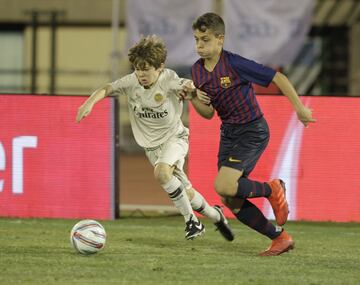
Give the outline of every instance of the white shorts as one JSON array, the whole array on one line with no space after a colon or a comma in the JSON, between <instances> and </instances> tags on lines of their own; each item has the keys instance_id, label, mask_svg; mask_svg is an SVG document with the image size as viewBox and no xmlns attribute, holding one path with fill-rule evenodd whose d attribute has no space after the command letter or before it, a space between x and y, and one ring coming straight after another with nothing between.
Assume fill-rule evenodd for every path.
<instances>
[{"instance_id":1,"label":"white shorts","mask_svg":"<svg viewBox=\"0 0 360 285\"><path fill-rule=\"evenodd\" d=\"M159 163L165 163L171 166L176 166L173 173L175 177L179 179L185 189L189 189L193 187L183 169L185 158L188 152L189 145L188 144L188 135L183 135L180 137L174 136L164 143L158 147L154 149L145 149L145 153L151 164L155 167Z\"/></svg>"}]
</instances>

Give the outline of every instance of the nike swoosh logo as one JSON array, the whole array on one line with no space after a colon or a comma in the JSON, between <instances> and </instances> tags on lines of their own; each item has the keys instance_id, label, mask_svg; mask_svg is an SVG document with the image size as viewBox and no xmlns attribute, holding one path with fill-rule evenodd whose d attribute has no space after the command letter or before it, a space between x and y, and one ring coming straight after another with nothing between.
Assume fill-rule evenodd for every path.
<instances>
[{"instance_id":1,"label":"nike swoosh logo","mask_svg":"<svg viewBox=\"0 0 360 285\"><path fill-rule=\"evenodd\" d=\"M240 160L236 159L232 157L229 157L228 161L229 159L229 162L243 162Z\"/></svg>"},{"instance_id":2,"label":"nike swoosh logo","mask_svg":"<svg viewBox=\"0 0 360 285\"><path fill-rule=\"evenodd\" d=\"M202 229L202 226L199 222L198 224L194 223L196 228L200 230Z\"/></svg>"}]
</instances>

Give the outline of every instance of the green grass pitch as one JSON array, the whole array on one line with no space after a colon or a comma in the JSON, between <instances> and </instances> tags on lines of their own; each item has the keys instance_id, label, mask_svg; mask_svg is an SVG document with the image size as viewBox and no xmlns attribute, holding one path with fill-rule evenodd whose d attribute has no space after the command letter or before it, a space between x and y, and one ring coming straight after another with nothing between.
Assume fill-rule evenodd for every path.
<instances>
[{"instance_id":1,"label":"green grass pitch","mask_svg":"<svg viewBox=\"0 0 360 285\"><path fill-rule=\"evenodd\" d=\"M113 221L100 221L104 226L108 235L106 247L102 252L91 256L83 256L75 252L70 246L69 233L76 220L41 219L14 219L0 218L0 284L6 285L15 284L138 284L249 284L313 284L360 284L360 224L288 222L286 228L296 241L295 250L277 257L260 257L256 254L268 247L269 241L264 237L250 230L235 220L230 221L237 238L232 242L225 241L214 228L209 220L203 219L206 229L206 235L193 241L185 241L182 217L128 217Z\"/></svg>"}]
</instances>

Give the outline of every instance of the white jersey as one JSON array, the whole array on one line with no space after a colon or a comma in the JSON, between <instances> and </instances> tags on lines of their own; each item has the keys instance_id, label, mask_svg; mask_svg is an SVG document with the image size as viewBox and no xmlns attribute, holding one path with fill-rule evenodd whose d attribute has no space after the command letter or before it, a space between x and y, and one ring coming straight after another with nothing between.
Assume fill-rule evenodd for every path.
<instances>
[{"instance_id":1,"label":"white jersey","mask_svg":"<svg viewBox=\"0 0 360 285\"><path fill-rule=\"evenodd\" d=\"M135 72L121 78L111 84L113 90L113 94L118 95L126 95L128 100L129 116L132 129L136 142L144 148L151 148L159 146L170 138L177 135L188 134L188 129L185 128L181 120L183 105L176 96L176 92L185 84L190 80L180 78L173 70L168 69L164 69L160 74L156 83L149 89L144 88L138 81Z\"/></svg>"}]
</instances>

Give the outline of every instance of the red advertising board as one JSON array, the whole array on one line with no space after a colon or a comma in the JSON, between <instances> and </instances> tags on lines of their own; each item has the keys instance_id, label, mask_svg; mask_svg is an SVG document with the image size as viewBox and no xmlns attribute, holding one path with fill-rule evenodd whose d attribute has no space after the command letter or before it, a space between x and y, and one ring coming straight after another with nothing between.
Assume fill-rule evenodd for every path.
<instances>
[{"instance_id":1,"label":"red advertising board","mask_svg":"<svg viewBox=\"0 0 360 285\"><path fill-rule=\"evenodd\" d=\"M258 96L259 102L269 124L271 135L269 146L260 159L250 178L255 180L264 181L279 177L285 181L287 186L287 196L290 207L290 220L333 221L345 222L350 221L360 221L360 178L359 174L360 164L360 98L338 97L303 97L302 101L313 110L317 122L306 129L297 119L296 115L286 97L282 96ZM220 121L217 117L209 121L202 118L191 107L190 112L190 136L189 175L193 184L212 204L219 203L220 199L215 192L213 186L217 171L217 157ZM267 200L263 198L252 199L260 207L267 217L273 218L272 210ZM233 216L227 211L228 216Z\"/></svg>"},{"instance_id":2,"label":"red advertising board","mask_svg":"<svg viewBox=\"0 0 360 285\"><path fill-rule=\"evenodd\" d=\"M83 218L109 219L114 218L114 106L113 98L107 98L94 107L94 113L79 124L75 122L78 107L85 101L85 97L73 96L15 95L0 95L0 216L15 217Z\"/></svg>"}]
</instances>

